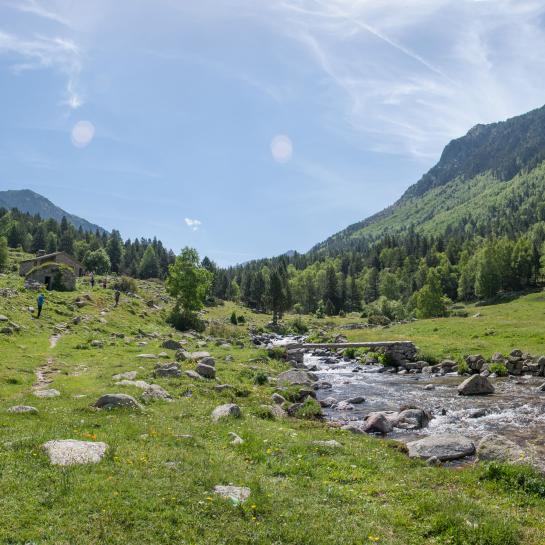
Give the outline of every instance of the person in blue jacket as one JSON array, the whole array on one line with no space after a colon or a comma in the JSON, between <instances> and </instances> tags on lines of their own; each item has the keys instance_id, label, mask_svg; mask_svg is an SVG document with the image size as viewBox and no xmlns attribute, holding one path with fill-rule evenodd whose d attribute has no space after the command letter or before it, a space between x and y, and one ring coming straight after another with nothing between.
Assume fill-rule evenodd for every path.
<instances>
[{"instance_id":1,"label":"person in blue jacket","mask_svg":"<svg viewBox=\"0 0 545 545\"><path fill-rule=\"evenodd\" d=\"M45 301L45 297L43 293L40 293L37 299L37 306L38 310L37 314L37 318L40 318L42 311L43 306Z\"/></svg>"}]
</instances>

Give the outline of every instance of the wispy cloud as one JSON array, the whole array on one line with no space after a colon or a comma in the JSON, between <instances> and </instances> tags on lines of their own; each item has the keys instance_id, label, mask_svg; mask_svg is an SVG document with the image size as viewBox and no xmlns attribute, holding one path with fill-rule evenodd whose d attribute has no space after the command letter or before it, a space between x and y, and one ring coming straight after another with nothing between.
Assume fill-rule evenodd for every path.
<instances>
[{"instance_id":1,"label":"wispy cloud","mask_svg":"<svg viewBox=\"0 0 545 545\"><path fill-rule=\"evenodd\" d=\"M195 219L185 218L185 222L188 227L193 231L197 231L202 224L203 223L199 220Z\"/></svg>"},{"instance_id":2,"label":"wispy cloud","mask_svg":"<svg viewBox=\"0 0 545 545\"><path fill-rule=\"evenodd\" d=\"M84 104L84 98L79 88L78 82L82 68L82 51L75 41L63 37L38 35L27 38L0 30L0 56L5 56L12 60L11 69L16 74L27 70L52 69L57 71L66 77L66 84L61 103L75 110Z\"/></svg>"},{"instance_id":3,"label":"wispy cloud","mask_svg":"<svg viewBox=\"0 0 545 545\"><path fill-rule=\"evenodd\" d=\"M51 9L49 9L44 5L35 0L19 0L16 2L3 2L5 6L22 12L27 13L59 23L66 26L69 26L69 21L60 14Z\"/></svg>"}]
</instances>

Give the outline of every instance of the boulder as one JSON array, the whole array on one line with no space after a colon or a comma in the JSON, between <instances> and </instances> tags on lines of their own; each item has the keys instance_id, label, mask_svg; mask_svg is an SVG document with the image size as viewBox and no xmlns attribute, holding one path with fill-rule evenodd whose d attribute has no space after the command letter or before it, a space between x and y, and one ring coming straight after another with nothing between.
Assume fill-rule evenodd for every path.
<instances>
[{"instance_id":1,"label":"boulder","mask_svg":"<svg viewBox=\"0 0 545 545\"><path fill-rule=\"evenodd\" d=\"M65 466L80 464L98 463L103 457L108 447L106 443L100 442L80 441L78 440L69 439L65 440L55 440L49 441L43 445L43 447L50 460L51 464Z\"/></svg>"},{"instance_id":2,"label":"boulder","mask_svg":"<svg viewBox=\"0 0 545 545\"><path fill-rule=\"evenodd\" d=\"M183 345L178 341L171 339L166 339L161 345L162 348L172 350L178 350L182 349Z\"/></svg>"},{"instance_id":3,"label":"boulder","mask_svg":"<svg viewBox=\"0 0 545 545\"><path fill-rule=\"evenodd\" d=\"M317 440L310 443L312 444L319 447L331 448L338 449L343 447L343 445L337 441L335 440Z\"/></svg>"},{"instance_id":4,"label":"boulder","mask_svg":"<svg viewBox=\"0 0 545 545\"><path fill-rule=\"evenodd\" d=\"M185 350L181 349L176 351L175 357L176 361L185 361L189 359L191 359L191 354Z\"/></svg>"},{"instance_id":5,"label":"boulder","mask_svg":"<svg viewBox=\"0 0 545 545\"><path fill-rule=\"evenodd\" d=\"M136 356L136 357L140 359L156 359L159 357L155 354L140 354Z\"/></svg>"},{"instance_id":6,"label":"boulder","mask_svg":"<svg viewBox=\"0 0 545 545\"><path fill-rule=\"evenodd\" d=\"M507 369L510 375L518 376L522 375L524 365L524 361L522 359L518 359L513 357L509 357L506 363Z\"/></svg>"},{"instance_id":7,"label":"boulder","mask_svg":"<svg viewBox=\"0 0 545 545\"><path fill-rule=\"evenodd\" d=\"M391 432L393 428L392 422L388 419L385 413L379 412L377 413L371 413L366 419L362 427L363 431L367 433L379 433L384 435Z\"/></svg>"},{"instance_id":8,"label":"boulder","mask_svg":"<svg viewBox=\"0 0 545 545\"><path fill-rule=\"evenodd\" d=\"M201 380L204 378L195 371L191 370L187 370L186 372L185 370L185 375L189 378L196 380Z\"/></svg>"},{"instance_id":9,"label":"boulder","mask_svg":"<svg viewBox=\"0 0 545 545\"><path fill-rule=\"evenodd\" d=\"M126 394L105 394L98 399L93 406L100 409L128 408L135 409L140 409L141 407L134 397Z\"/></svg>"},{"instance_id":10,"label":"boulder","mask_svg":"<svg viewBox=\"0 0 545 545\"><path fill-rule=\"evenodd\" d=\"M210 353L205 351L198 351L190 354L190 358L197 361L201 360L204 358L206 358L210 357Z\"/></svg>"},{"instance_id":11,"label":"boulder","mask_svg":"<svg viewBox=\"0 0 545 545\"><path fill-rule=\"evenodd\" d=\"M232 404L226 404L216 407L212 413L211 417L214 422L218 422L221 419L230 417L237 418L241 418L241 411L239 406L231 403Z\"/></svg>"},{"instance_id":12,"label":"boulder","mask_svg":"<svg viewBox=\"0 0 545 545\"><path fill-rule=\"evenodd\" d=\"M487 378L480 375L472 375L472 376L463 381L458 387L458 393L461 395L486 395L494 393L494 388L491 382Z\"/></svg>"},{"instance_id":13,"label":"boulder","mask_svg":"<svg viewBox=\"0 0 545 545\"><path fill-rule=\"evenodd\" d=\"M203 358L202 358L199 363L202 364L207 365L211 367L215 367L215 361L213 357L208 356Z\"/></svg>"},{"instance_id":14,"label":"boulder","mask_svg":"<svg viewBox=\"0 0 545 545\"><path fill-rule=\"evenodd\" d=\"M477 454L479 462L480 461L520 462L524 461L525 457L525 454L522 448L512 441L501 435L490 433L483 437L477 447Z\"/></svg>"},{"instance_id":15,"label":"boulder","mask_svg":"<svg viewBox=\"0 0 545 545\"><path fill-rule=\"evenodd\" d=\"M494 363L503 363L505 358L504 357L501 353L497 352L492 355L491 360Z\"/></svg>"},{"instance_id":16,"label":"boulder","mask_svg":"<svg viewBox=\"0 0 545 545\"><path fill-rule=\"evenodd\" d=\"M425 438L410 442L407 445L409 457L414 458L428 459L434 457L441 461L454 460L475 454L475 446L473 442L464 436L457 434L447 434L425 437Z\"/></svg>"},{"instance_id":17,"label":"boulder","mask_svg":"<svg viewBox=\"0 0 545 545\"><path fill-rule=\"evenodd\" d=\"M404 429L420 429L427 426L432 416L425 410L418 408L409 408L398 413L395 426Z\"/></svg>"},{"instance_id":18,"label":"boulder","mask_svg":"<svg viewBox=\"0 0 545 545\"><path fill-rule=\"evenodd\" d=\"M178 363L168 363L163 365L157 364L154 371L154 377L180 377L182 374L180 367Z\"/></svg>"},{"instance_id":19,"label":"boulder","mask_svg":"<svg viewBox=\"0 0 545 545\"><path fill-rule=\"evenodd\" d=\"M34 396L40 398L51 398L60 396L60 392L58 390L54 389L50 388L52 389L37 389L33 391Z\"/></svg>"},{"instance_id":20,"label":"boulder","mask_svg":"<svg viewBox=\"0 0 545 545\"><path fill-rule=\"evenodd\" d=\"M313 378L310 373L306 371L298 369L291 369L280 374L277 378L277 383L281 385L301 385L310 386L314 382Z\"/></svg>"},{"instance_id":21,"label":"boulder","mask_svg":"<svg viewBox=\"0 0 545 545\"><path fill-rule=\"evenodd\" d=\"M165 390L159 385L155 384L150 384L144 391L142 395L142 399L147 402L158 400L167 401L172 401L172 396Z\"/></svg>"},{"instance_id":22,"label":"boulder","mask_svg":"<svg viewBox=\"0 0 545 545\"><path fill-rule=\"evenodd\" d=\"M274 403L278 405L281 405L286 402L286 400L283 396L276 392L272 394L271 398Z\"/></svg>"},{"instance_id":23,"label":"boulder","mask_svg":"<svg viewBox=\"0 0 545 545\"><path fill-rule=\"evenodd\" d=\"M7 409L7 412L15 414L38 414L38 409L34 407L30 406L22 405L17 405L11 407Z\"/></svg>"},{"instance_id":24,"label":"boulder","mask_svg":"<svg viewBox=\"0 0 545 545\"><path fill-rule=\"evenodd\" d=\"M135 379L137 375L137 371L130 371L128 372L121 373L114 375L113 375L112 379L116 381L125 380L133 380Z\"/></svg>"},{"instance_id":25,"label":"boulder","mask_svg":"<svg viewBox=\"0 0 545 545\"><path fill-rule=\"evenodd\" d=\"M485 365L485 360L482 355L478 354L479 355L472 355L466 356L465 360L472 371L476 372L480 372L482 370L484 363Z\"/></svg>"},{"instance_id":26,"label":"boulder","mask_svg":"<svg viewBox=\"0 0 545 545\"><path fill-rule=\"evenodd\" d=\"M234 432L229 432L229 434L228 434L231 440L230 443L233 445L239 445L244 443L244 440Z\"/></svg>"},{"instance_id":27,"label":"boulder","mask_svg":"<svg viewBox=\"0 0 545 545\"><path fill-rule=\"evenodd\" d=\"M338 402L335 398L330 396L319 401L321 407L326 408L332 407L336 405Z\"/></svg>"},{"instance_id":28,"label":"boulder","mask_svg":"<svg viewBox=\"0 0 545 545\"><path fill-rule=\"evenodd\" d=\"M355 396L344 401L353 405L361 404L365 402L365 398L361 396Z\"/></svg>"},{"instance_id":29,"label":"boulder","mask_svg":"<svg viewBox=\"0 0 545 545\"><path fill-rule=\"evenodd\" d=\"M336 410L343 411L350 411L355 409L354 405L353 405L347 401L340 401L335 407Z\"/></svg>"},{"instance_id":30,"label":"boulder","mask_svg":"<svg viewBox=\"0 0 545 545\"><path fill-rule=\"evenodd\" d=\"M217 485L214 488L214 493L224 498L229 499L234 503L244 503L249 497L251 493L250 489L246 487L242 487Z\"/></svg>"},{"instance_id":31,"label":"boulder","mask_svg":"<svg viewBox=\"0 0 545 545\"><path fill-rule=\"evenodd\" d=\"M214 379L216 375L216 371L214 367L201 363L199 363L196 368L196 372L201 376L205 378L212 379Z\"/></svg>"}]
</instances>

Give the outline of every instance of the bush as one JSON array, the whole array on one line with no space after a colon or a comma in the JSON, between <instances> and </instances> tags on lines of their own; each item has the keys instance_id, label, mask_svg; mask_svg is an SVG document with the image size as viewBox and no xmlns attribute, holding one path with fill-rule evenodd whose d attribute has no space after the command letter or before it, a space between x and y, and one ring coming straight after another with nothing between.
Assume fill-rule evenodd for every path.
<instances>
[{"instance_id":1,"label":"bush","mask_svg":"<svg viewBox=\"0 0 545 545\"><path fill-rule=\"evenodd\" d=\"M268 376L263 372L259 372L255 375L254 382L257 385L263 385L267 383L268 381Z\"/></svg>"},{"instance_id":2,"label":"bush","mask_svg":"<svg viewBox=\"0 0 545 545\"><path fill-rule=\"evenodd\" d=\"M354 359L356 357L357 353L357 349L353 347L348 347L350 348L346 348L343 352L343 356L350 359Z\"/></svg>"},{"instance_id":3,"label":"bush","mask_svg":"<svg viewBox=\"0 0 545 545\"><path fill-rule=\"evenodd\" d=\"M166 321L176 329L180 331L194 330L200 332L204 331L205 327L205 324L196 314L188 312L184 312L178 309L174 308L168 316Z\"/></svg>"},{"instance_id":4,"label":"bush","mask_svg":"<svg viewBox=\"0 0 545 545\"><path fill-rule=\"evenodd\" d=\"M493 363L489 365L489 369L490 373L495 373L496 375L501 377L508 376L508 370L504 363Z\"/></svg>"},{"instance_id":5,"label":"bush","mask_svg":"<svg viewBox=\"0 0 545 545\"><path fill-rule=\"evenodd\" d=\"M285 359L286 355L286 351L285 348L281 347L273 347L269 349L268 349L267 353L270 358L273 359L277 360L281 360Z\"/></svg>"},{"instance_id":6,"label":"bush","mask_svg":"<svg viewBox=\"0 0 545 545\"><path fill-rule=\"evenodd\" d=\"M243 315L239 315L238 317L237 315L237 320L238 324L244 324L246 323L246 319Z\"/></svg>"},{"instance_id":7,"label":"bush","mask_svg":"<svg viewBox=\"0 0 545 545\"><path fill-rule=\"evenodd\" d=\"M231 324L236 325L234 326L238 325L238 323L237 316L235 311L233 311L231 315L230 320Z\"/></svg>"},{"instance_id":8,"label":"bush","mask_svg":"<svg viewBox=\"0 0 545 545\"><path fill-rule=\"evenodd\" d=\"M545 478L538 473L531 467L519 465L504 464L493 462L486 465L480 480L493 481L499 483L505 488L509 490L519 491L540 497L545 499Z\"/></svg>"},{"instance_id":9,"label":"bush","mask_svg":"<svg viewBox=\"0 0 545 545\"><path fill-rule=\"evenodd\" d=\"M301 317L298 317L289 323L290 330L291 329L296 333L300 335L306 334L308 331L308 327Z\"/></svg>"},{"instance_id":10,"label":"bush","mask_svg":"<svg viewBox=\"0 0 545 545\"><path fill-rule=\"evenodd\" d=\"M471 371L469 365L464 361L463 361L458 364L457 373L460 375L469 374Z\"/></svg>"},{"instance_id":11,"label":"bush","mask_svg":"<svg viewBox=\"0 0 545 545\"><path fill-rule=\"evenodd\" d=\"M138 288L137 287L137 283L135 279L127 276L121 276L116 279L113 285L114 289L124 293L137 293Z\"/></svg>"},{"instance_id":12,"label":"bush","mask_svg":"<svg viewBox=\"0 0 545 545\"><path fill-rule=\"evenodd\" d=\"M307 419L316 419L321 418L322 412L320 404L314 399L308 396L302 405L302 406L298 408L295 414L296 418Z\"/></svg>"}]
</instances>

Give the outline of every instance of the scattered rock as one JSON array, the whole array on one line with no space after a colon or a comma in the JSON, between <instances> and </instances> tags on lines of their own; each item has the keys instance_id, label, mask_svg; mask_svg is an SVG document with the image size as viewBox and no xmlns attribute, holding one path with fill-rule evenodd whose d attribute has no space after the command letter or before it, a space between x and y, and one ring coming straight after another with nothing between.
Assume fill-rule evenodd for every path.
<instances>
[{"instance_id":1,"label":"scattered rock","mask_svg":"<svg viewBox=\"0 0 545 545\"><path fill-rule=\"evenodd\" d=\"M162 343L161 347L165 349L174 350L178 350L182 349L183 345L178 341L171 339L167 339Z\"/></svg>"},{"instance_id":2,"label":"scattered rock","mask_svg":"<svg viewBox=\"0 0 545 545\"><path fill-rule=\"evenodd\" d=\"M154 377L179 377L183 374L178 363L169 363L167 364L157 364L154 371Z\"/></svg>"},{"instance_id":3,"label":"scattered rock","mask_svg":"<svg viewBox=\"0 0 545 545\"><path fill-rule=\"evenodd\" d=\"M354 405L353 405L347 401L340 401L335 407L336 410L343 411L350 411L355 409Z\"/></svg>"},{"instance_id":4,"label":"scattered rock","mask_svg":"<svg viewBox=\"0 0 545 545\"><path fill-rule=\"evenodd\" d=\"M131 380L131 381L135 379L137 375L137 371L130 371L122 373L121 373L114 375L113 375L112 379L116 381L127 380Z\"/></svg>"},{"instance_id":5,"label":"scattered rock","mask_svg":"<svg viewBox=\"0 0 545 545\"><path fill-rule=\"evenodd\" d=\"M397 420L394 427L405 429L420 429L427 426L432 417L429 412L419 408L411 408L401 411L397 416Z\"/></svg>"},{"instance_id":6,"label":"scattered rock","mask_svg":"<svg viewBox=\"0 0 545 545\"><path fill-rule=\"evenodd\" d=\"M199 363L203 365L207 365L215 368L215 359L209 356L205 356L207 357L202 358Z\"/></svg>"},{"instance_id":7,"label":"scattered rock","mask_svg":"<svg viewBox=\"0 0 545 545\"><path fill-rule=\"evenodd\" d=\"M276 392L272 394L271 398L274 403L278 405L281 405L286 402L286 400L283 396Z\"/></svg>"},{"instance_id":8,"label":"scattered rock","mask_svg":"<svg viewBox=\"0 0 545 545\"><path fill-rule=\"evenodd\" d=\"M190 354L190 358L194 360L198 361L204 358L210 357L210 353L205 351L198 351Z\"/></svg>"},{"instance_id":9,"label":"scattered rock","mask_svg":"<svg viewBox=\"0 0 545 545\"><path fill-rule=\"evenodd\" d=\"M144 391L142 395L142 399L146 402L154 401L158 400L165 401L172 401L172 396L165 390L159 385L155 384L150 384Z\"/></svg>"},{"instance_id":10,"label":"scattered rock","mask_svg":"<svg viewBox=\"0 0 545 545\"><path fill-rule=\"evenodd\" d=\"M391 432L393 428L393 424L387 417L384 413L380 412L376 413L371 413L366 419L364 423L362 428L364 432L369 433L379 433L384 435Z\"/></svg>"},{"instance_id":11,"label":"scattered rock","mask_svg":"<svg viewBox=\"0 0 545 545\"><path fill-rule=\"evenodd\" d=\"M106 394L102 396L95 402L94 407L101 409L103 409L126 408L141 409L141 407L134 397L126 394Z\"/></svg>"},{"instance_id":12,"label":"scattered rock","mask_svg":"<svg viewBox=\"0 0 545 545\"><path fill-rule=\"evenodd\" d=\"M195 371L191 370L187 370L186 372L185 370L185 375L189 378L197 380L201 380L204 378Z\"/></svg>"},{"instance_id":13,"label":"scattered rock","mask_svg":"<svg viewBox=\"0 0 545 545\"><path fill-rule=\"evenodd\" d=\"M436 389L435 388L435 385L431 384L426 384L428 385L425 385L423 389L427 391L432 390Z\"/></svg>"},{"instance_id":14,"label":"scattered rock","mask_svg":"<svg viewBox=\"0 0 545 545\"><path fill-rule=\"evenodd\" d=\"M475 409L471 411L468 415L469 418L480 418L486 416L486 409L482 408L478 409Z\"/></svg>"},{"instance_id":15,"label":"scattered rock","mask_svg":"<svg viewBox=\"0 0 545 545\"><path fill-rule=\"evenodd\" d=\"M136 357L140 359L156 359L159 357L155 354L140 354L136 356Z\"/></svg>"},{"instance_id":16,"label":"scattered rock","mask_svg":"<svg viewBox=\"0 0 545 545\"><path fill-rule=\"evenodd\" d=\"M280 374L277 378L277 383L281 385L302 385L309 386L315 381L312 375L306 371L298 369L291 369Z\"/></svg>"},{"instance_id":17,"label":"scattered rock","mask_svg":"<svg viewBox=\"0 0 545 545\"><path fill-rule=\"evenodd\" d=\"M104 346L104 341L100 340L92 340L90 344L93 347L99 348L103 348Z\"/></svg>"},{"instance_id":18,"label":"scattered rock","mask_svg":"<svg viewBox=\"0 0 545 545\"><path fill-rule=\"evenodd\" d=\"M490 433L483 437L477 447L477 455L479 461L521 462L524 461L525 454L522 448L512 441L498 434Z\"/></svg>"},{"instance_id":19,"label":"scattered rock","mask_svg":"<svg viewBox=\"0 0 545 545\"><path fill-rule=\"evenodd\" d=\"M338 402L335 398L330 396L319 401L321 407L326 408L332 407L336 405Z\"/></svg>"},{"instance_id":20,"label":"scattered rock","mask_svg":"<svg viewBox=\"0 0 545 545\"><path fill-rule=\"evenodd\" d=\"M40 398L52 398L60 396L60 392L58 390L54 389L37 389L33 391L34 396Z\"/></svg>"},{"instance_id":21,"label":"scattered rock","mask_svg":"<svg viewBox=\"0 0 545 545\"><path fill-rule=\"evenodd\" d=\"M245 487L228 486L216 485L214 488L214 492L224 498L229 499L235 503L243 503L250 497L251 491L249 488Z\"/></svg>"},{"instance_id":22,"label":"scattered rock","mask_svg":"<svg viewBox=\"0 0 545 545\"><path fill-rule=\"evenodd\" d=\"M7 409L7 412L17 414L38 414L38 409L34 407L30 406L20 405L16 405L18 406L13 406Z\"/></svg>"},{"instance_id":23,"label":"scattered rock","mask_svg":"<svg viewBox=\"0 0 545 545\"><path fill-rule=\"evenodd\" d=\"M422 439L407 443L409 457L414 458L428 459L434 457L441 461L453 460L472 455L475 451L475 446L473 442L464 436L457 434L441 434L439 435L426 437Z\"/></svg>"},{"instance_id":24,"label":"scattered rock","mask_svg":"<svg viewBox=\"0 0 545 545\"><path fill-rule=\"evenodd\" d=\"M230 438L231 439L230 444L235 445L239 445L244 443L244 440L234 432L229 432L229 434L228 434Z\"/></svg>"},{"instance_id":25,"label":"scattered rock","mask_svg":"<svg viewBox=\"0 0 545 545\"><path fill-rule=\"evenodd\" d=\"M226 404L216 407L212 413L211 417L214 422L217 422L221 419L230 417L239 418L241 417L241 411L239 406L231 403L232 404Z\"/></svg>"},{"instance_id":26,"label":"scattered rock","mask_svg":"<svg viewBox=\"0 0 545 545\"><path fill-rule=\"evenodd\" d=\"M55 465L66 466L82 464L98 463L103 457L108 447L107 443L99 442L92 442L69 439L67 440L55 440L49 441L42 446L47 454L51 463Z\"/></svg>"},{"instance_id":27,"label":"scattered rock","mask_svg":"<svg viewBox=\"0 0 545 545\"><path fill-rule=\"evenodd\" d=\"M216 371L214 367L201 363L199 363L196 368L196 373L204 378L213 379L216 377Z\"/></svg>"},{"instance_id":28,"label":"scattered rock","mask_svg":"<svg viewBox=\"0 0 545 545\"><path fill-rule=\"evenodd\" d=\"M337 448L342 448L344 446L342 444L335 440L317 440L312 442L312 444L321 447L332 448L339 449Z\"/></svg>"},{"instance_id":29,"label":"scattered rock","mask_svg":"<svg viewBox=\"0 0 545 545\"><path fill-rule=\"evenodd\" d=\"M478 375L473 375L462 382L458 387L458 393L461 395L486 395L494 393L494 388L490 381L485 377Z\"/></svg>"},{"instance_id":30,"label":"scattered rock","mask_svg":"<svg viewBox=\"0 0 545 545\"><path fill-rule=\"evenodd\" d=\"M345 400L347 404L348 403L354 405L361 404L365 402L365 398L361 396L356 396Z\"/></svg>"}]
</instances>

